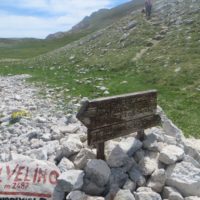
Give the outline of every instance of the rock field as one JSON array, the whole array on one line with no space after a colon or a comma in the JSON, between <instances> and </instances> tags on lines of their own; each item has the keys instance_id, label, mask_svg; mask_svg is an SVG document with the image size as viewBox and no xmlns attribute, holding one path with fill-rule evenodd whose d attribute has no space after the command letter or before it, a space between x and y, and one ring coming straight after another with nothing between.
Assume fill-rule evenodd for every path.
<instances>
[{"instance_id":1,"label":"rock field","mask_svg":"<svg viewBox=\"0 0 200 200\"><path fill-rule=\"evenodd\" d=\"M87 131L76 118L74 114L69 114L57 108L56 101L49 98L43 98L37 94L41 90L26 82L27 75L19 75L15 76L0 77L0 157L1 163L8 162L21 157L37 161L38 165L50 162L58 167L60 174L57 180L57 184L52 195L51 199L58 200L148 200L200 200L200 141L195 139L186 139L181 132L166 116L161 108L157 108L162 120L162 127L154 127L145 131L145 135L143 140L136 139L135 134L115 140L110 141L106 143L106 161L96 159L96 150L87 146Z\"/></svg>"}]
</instances>

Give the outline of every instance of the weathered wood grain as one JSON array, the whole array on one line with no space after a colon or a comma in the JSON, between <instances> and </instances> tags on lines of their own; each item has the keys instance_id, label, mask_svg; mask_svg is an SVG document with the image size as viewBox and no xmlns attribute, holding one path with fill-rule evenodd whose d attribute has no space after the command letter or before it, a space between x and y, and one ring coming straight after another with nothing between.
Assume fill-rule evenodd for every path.
<instances>
[{"instance_id":1,"label":"weathered wood grain","mask_svg":"<svg viewBox=\"0 0 200 200\"><path fill-rule=\"evenodd\" d=\"M113 139L117 137L129 134L137 131L155 126L159 124L160 119L158 115L156 115L157 101L157 91L153 90L143 92L127 94L123 95L104 98L88 101L84 104L77 115L77 117L88 129L88 143L89 145L101 143L108 140Z\"/></svg>"},{"instance_id":2,"label":"weathered wood grain","mask_svg":"<svg viewBox=\"0 0 200 200\"><path fill-rule=\"evenodd\" d=\"M109 126L97 129L93 129L93 130L88 129L88 145L90 145L104 142L118 137L127 135L145 129L155 126L157 126L160 122L160 116L158 115L151 115L149 116L148 116L134 120L128 121L122 123L118 123L110 125Z\"/></svg>"}]
</instances>

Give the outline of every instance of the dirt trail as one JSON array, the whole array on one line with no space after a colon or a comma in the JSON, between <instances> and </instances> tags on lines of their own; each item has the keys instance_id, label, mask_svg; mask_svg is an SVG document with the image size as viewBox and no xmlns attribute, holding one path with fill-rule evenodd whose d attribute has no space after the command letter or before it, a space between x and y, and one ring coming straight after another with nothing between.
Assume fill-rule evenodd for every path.
<instances>
[{"instance_id":1,"label":"dirt trail","mask_svg":"<svg viewBox=\"0 0 200 200\"><path fill-rule=\"evenodd\" d=\"M132 61L136 61L140 59L147 51L157 45L160 41L152 39L151 39L148 41L152 43L152 46L150 47L146 47L140 50L140 52L138 52L134 58L133 57Z\"/></svg>"},{"instance_id":2,"label":"dirt trail","mask_svg":"<svg viewBox=\"0 0 200 200\"><path fill-rule=\"evenodd\" d=\"M148 41L150 45L150 46L145 47L138 52L132 60L132 61L136 61L142 58L143 55L150 49L154 47L164 38L166 33L167 33L168 29L169 28L164 25L164 24L160 24L162 30L159 32L157 32L153 38L149 38ZM148 23L152 25L155 23L156 23L155 17L154 19L151 20L153 21L148 20L144 20ZM161 35L160 35L162 31L163 32L165 33Z\"/></svg>"}]
</instances>

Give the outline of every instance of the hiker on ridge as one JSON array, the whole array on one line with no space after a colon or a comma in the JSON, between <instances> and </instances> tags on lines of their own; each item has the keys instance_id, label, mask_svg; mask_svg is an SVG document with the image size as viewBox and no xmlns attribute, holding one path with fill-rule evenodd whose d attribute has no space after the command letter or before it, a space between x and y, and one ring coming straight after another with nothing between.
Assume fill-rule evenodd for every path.
<instances>
[{"instance_id":1,"label":"hiker on ridge","mask_svg":"<svg viewBox=\"0 0 200 200\"><path fill-rule=\"evenodd\" d=\"M145 7L146 17L150 18L152 9L152 0L145 0Z\"/></svg>"}]
</instances>

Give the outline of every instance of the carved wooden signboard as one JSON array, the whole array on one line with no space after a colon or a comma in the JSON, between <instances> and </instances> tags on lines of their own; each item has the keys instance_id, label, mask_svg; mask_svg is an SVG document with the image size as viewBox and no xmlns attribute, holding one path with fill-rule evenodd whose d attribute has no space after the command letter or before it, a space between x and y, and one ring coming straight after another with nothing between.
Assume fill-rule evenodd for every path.
<instances>
[{"instance_id":1,"label":"carved wooden signboard","mask_svg":"<svg viewBox=\"0 0 200 200\"><path fill-rule=\"evenodd\" d=\"M88 145L94 145L94 144L99 146L99 151L103 151L103 145L105 141L136 132L158 125L160 121L160 117L156 114L157 102L157 93L154 89L150 91L127 94L119 96L108 97L85 102L76 117L88 128Z\"/></svg>"}]
</instances>

